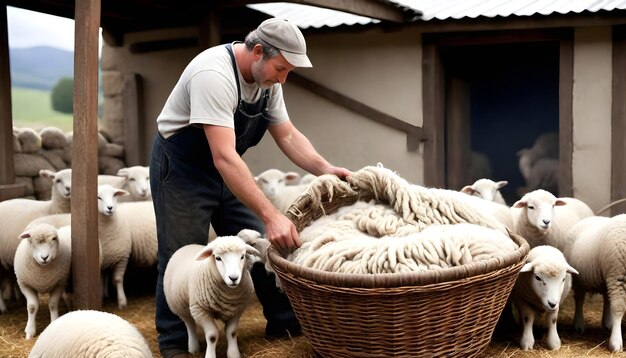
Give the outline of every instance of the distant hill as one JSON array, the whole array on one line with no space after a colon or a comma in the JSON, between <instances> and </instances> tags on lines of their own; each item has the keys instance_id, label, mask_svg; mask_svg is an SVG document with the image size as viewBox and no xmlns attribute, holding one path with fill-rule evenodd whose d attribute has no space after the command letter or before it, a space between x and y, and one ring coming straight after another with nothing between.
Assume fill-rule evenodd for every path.
<instances>
[{"instance_id":1,"label":"distant hill","mask_svg":"<svg viewBox=\"0 0 626 358\"><path fill-rule=\"evenodd\" d=\"M61 77L73 77L73 64L74 56L73 52L51 47L34 47L30 48L9 48L12 86L17 87L46 90L51 90Z\"/></svg>"}]
</instances>

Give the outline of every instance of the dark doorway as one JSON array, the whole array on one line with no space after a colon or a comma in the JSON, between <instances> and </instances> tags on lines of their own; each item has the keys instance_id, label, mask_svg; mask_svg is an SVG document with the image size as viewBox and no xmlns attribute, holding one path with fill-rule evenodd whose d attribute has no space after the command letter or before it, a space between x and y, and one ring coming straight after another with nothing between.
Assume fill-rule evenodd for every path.
<instances>
[{"instance_id":1,"label":"dark doorway","mask_svg":"<svg viewBox=\"0 0 626 358\"><path fill-rule=\"evenodd\" d=\"M509 206L520 198L516 190L526 184L519 170L517 152L522 148L531 147L537 137L544 132L559 132L559 65L560 45L558 41L544 42L441 47L441 58L446 74L446 98L457 98L446 106L446 156L450 163L466 162L472 157L467 153L458 154L458 150L481 153L488 158L492 181L506 180L510 183L500 190ZM451 170L449 165L446 174L448 188L455 189L463 182L471 185L471 170ZM463 107L461 115L452 113ZM460 92L452 88L463 88ZM464 136L470 137L458 140ZM456 91L456 95L449 92ZM459 157L466 158L459 161Z\"/></svg>"}]
</instances>

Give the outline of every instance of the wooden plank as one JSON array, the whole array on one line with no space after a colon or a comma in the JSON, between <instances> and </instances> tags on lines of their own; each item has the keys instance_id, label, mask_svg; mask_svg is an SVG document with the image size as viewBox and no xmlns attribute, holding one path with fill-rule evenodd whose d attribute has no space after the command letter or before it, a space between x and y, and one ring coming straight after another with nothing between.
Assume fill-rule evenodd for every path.
<instances>
[{"instance_id":1,"label":"wooden plank","mask_svg":"<svg viewBox=\"0 0 626 358\"><path fill-rule=\"evenodd\" d=\"M284 2L313 6L331 9L367 17L399 23L410 21L415 17L422 13L417 10L411 10L405 11L399 7L385 1L375 0L288 0ZM239 0L222 0L217 2L216 7L242 7L252 3L262 3L277 2L274 0L259 0L255 1Z\"/></svg>"},{"instance_id":2,"label":"wooden plank","mask_svg":"<svg viewBox=\"0 0 626 358\"><path fill-rule=\"evenodd\" d=\"M15 175L13 145L11 89L10 62L9 56L8 39L7 8L4 1L0 0L0 185L9 185L15 183Z\"/></svg>"},{"instance_id":3,"label":"wooden plank","mask_svg":"<svg viewBox=\"0 0 626 358\"><path fill-rule=\"evenodd\" d=\"M147 147L145 131L145 115L144 111L143 82L141 75L137 74L133 74L125 83L122 94L124 126L125 158L127 166L147 165L148 159L145 149Z\"/></svg>"},{"instance_id":4,"label":"wooden plank","mask_svg":"<svg viewBox=\"0 0 626 358\"><path fill-rule=\"evenodd\" d=\"M74 111L72 169L72 199L71 203L72 225L72 253L74 289L74 304L76 309L98 309L102 308L98 239L97 183L98 167L97 145L98 141L98 119L97 115L98 97L98 36L100 17L100 0L76 0L75 9L74 91Z\"/></svg>"},{"instance_id":5,"label":"wooden plank","mask_svg":"<svg viewBox=\"0 0 626 358\"><path fill-rule=\"evenodd\" d=\"M613 73L612 92L612 117L611 121L612 125L611 160L611 200L613 201L626 198L626 101L623 100L626 98L626 26L621 26L613 28L613 36L612 69ZM626 212L626 204L618 204L611 209L611 216Z\"/></svg>"},{"instance_id":6,"label":"wooden plank","mask_svg":"<svg viewBox=\"0 0 626 358\"><path fill-rule=\"evenodd\" d=\"M492 45L499 44L504 44L530 42L535 42L558 41L567 36L572 31L565 29L527 29L523 30L514 30L486 31L478 33L474 32L447 33L445 34L428 34L427 36L430 41L436 42L438 46L473 45L483 45L488 44Z\"/></svg>"},{"instance_id":7,"label":"wooden plank","mask_svg":"<svg viewBox=\"0 0 626 358\"><path fill-rule=\"evenodd\" d=\"M423 42L422 49L422 73L423 113L424 117L423 122L423 137L425 141L424 148L424 186L445 188L445 120L444 116L445 96L444 72L438 48L436 44L429 42Z\"/></svg>"},{"instance_id":8,"label":"wooden plank","mask_svg":"<svg viewBox=\"0 0 626 358\"><path fill-rule=\"evenodd\" d=\"M559 174L559 196L566 197L574 196L573 189L572 157L573 147L573 63L574 49L572 36L561 40L560 46L559 85L559 161L560 167Z\"/></svg>"},{"instance_id":9,"label":"wooden plank","mask_svg":"<svg viewBox=\"0 0 626 358\"><path fill-rule=\"evenodd\" d=\"M24 197L26 190L25 184L6 184L4 185L0 185L0 201L2 201L17 198Z\"/></svg>"},{"instance_id":10,"label":"wooden plank","mask_svg":"<svg viewBox=\"0 0 626 358\"><path fill-rule=\"evenodd\" d=\"M471 138L470 127L471 123L470 114L470 101L469 84L461 78L454 76L447 81L448 91L447 89L448 96L445 102L446 120L446 133L447 137L446 144L446 165L447 169L446 188L454 190L459 190L466 185L471 184L468 170L470 162L471 144Z\"/></svg>"},{"instance_id":11,"label":"wooden plank","mask_svg":"<svg viewBox=\"0 0 626 358\"><path fill-rule=\"evenodd\" d=\"M405 132L407 135L407 151L416 151L421 141L421 128L389 115L358 101L298 74L292 72L289 75L289 82L293 83L306 89L325 99L365 117L369 119L389 127Z\"/></svg>"}]
</instances>

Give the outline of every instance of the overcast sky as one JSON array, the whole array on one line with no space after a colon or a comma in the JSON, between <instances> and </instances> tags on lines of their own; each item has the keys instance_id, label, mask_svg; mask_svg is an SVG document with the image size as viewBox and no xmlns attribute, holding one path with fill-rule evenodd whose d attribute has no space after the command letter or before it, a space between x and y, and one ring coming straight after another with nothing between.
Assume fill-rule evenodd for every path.
<instances>
[{"instance_id":1,"label":"overcast sky","mask_svg":"<svg viewBox=\"0 0 626 358\"><path fill-rule=\"evenodd\" d=\"M74 45L74 23L73 19L64 18L8 6L7 9L9 46L13 48L25 48L37 46L48 46L73 51Z\"/></svg>"}]
</instances>

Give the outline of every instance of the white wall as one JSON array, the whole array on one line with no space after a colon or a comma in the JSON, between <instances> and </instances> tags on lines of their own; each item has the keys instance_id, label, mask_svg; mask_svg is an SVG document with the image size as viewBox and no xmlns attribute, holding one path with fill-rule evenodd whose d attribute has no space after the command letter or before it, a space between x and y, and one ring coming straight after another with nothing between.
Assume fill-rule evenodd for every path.
<instances>
[{"instance_id":1,"label":"white wall","mask_svg":"<svg viewBox=\"0 0 626 358\"><path fill-rule=\"evenodd\" d=\"M575 32L574 53L573 120L573 190L574 196L588 203L594 211L599 209L610 202L611 184L611 152L612 54L611 27L593 27L591 28L577 28Z\"/></svg>"}]
</instances>

